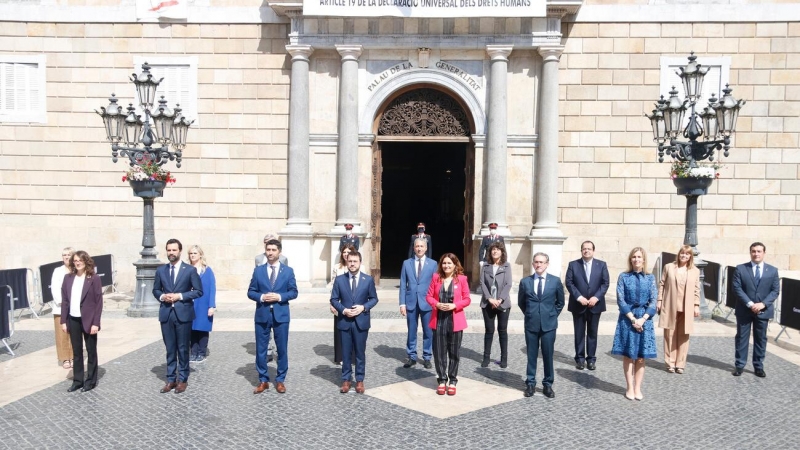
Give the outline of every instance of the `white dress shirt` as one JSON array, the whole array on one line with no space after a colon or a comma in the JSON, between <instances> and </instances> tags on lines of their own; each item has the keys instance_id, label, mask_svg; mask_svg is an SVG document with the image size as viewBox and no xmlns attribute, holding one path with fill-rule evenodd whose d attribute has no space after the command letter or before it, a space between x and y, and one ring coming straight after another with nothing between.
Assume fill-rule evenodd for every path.
<instances>
[{"instance_id":1,"label":"white dress shirt","mask_svg":"<svg viewBox=\"0 0 800 450\"><path fill-rule=\"evenodd\" d=\"M81 297L85 280L85 275L81 276L76 275L72 286L70 298L69 316L78 318L81 317L80 305L81 301Z\"/></svg>"}]
</instances>

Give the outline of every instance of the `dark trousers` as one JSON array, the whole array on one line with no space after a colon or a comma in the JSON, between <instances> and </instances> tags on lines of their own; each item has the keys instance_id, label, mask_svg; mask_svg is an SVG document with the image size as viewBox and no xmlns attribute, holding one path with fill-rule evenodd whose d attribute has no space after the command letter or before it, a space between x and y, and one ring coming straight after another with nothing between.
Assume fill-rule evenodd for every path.
<instances>
[{"instance_id":1,"label":"dark trousers","mask_svg":"<svg viewBox=\"0 0 800 450\"><path fill-rule=\"evenodd\" d=\"M409 359L413 360L417 360L417 330L419 325L421 325L423 337L423 343L422 347L424 360L429 361L432 356L432 343L433 331L429 326L432 310L423 311L417 306L413 311L407 309L406 319L408 331L407 338L406 351Z\"/></svg>"},{"instance_id":2,"label":"dark trousers","mask_svg":"<svg viewBox=\"0 0 800 450\"><path fill-rule=\"evenodd\" d=\"M490 356L494 333L496 328L498 333L501 352L501 360L506 362L508 353L508 336L507 329L509 317L509 310L503 310L494 308L490 305L486 305L482 310L485 328L484 345L483 357L488 359ZM495 317L497 321L497 327L495 327Z\"/></svg>"},{"instance_id":3,"label":"dark trousers","mask_svg":"<svg viewBox=\"0 0 800 450\"><path fill-rule=\"evenodd\" d=\"M340 315L336 314L334 317L333 323L334 331L334 363L342 363L342 336L341 331L337 328L340 320Z\"/></svg>"},{"instance_id":4,"label":"dark trousers","mask_svg":"<svg viewBox=\"0 0 800 450\"><path fill-rule=\"evenodd\" d=\"M572 312L574 328L575 350L575 358L576 363L590 362L592 363L596 362L597 337L600 318L601 313L593 313L587 308L581 313Z\"/></svg>"},{"instance_id":5,"label":"dark trousers","mask_svg":"<svg viewBox=\"0 0 800 450\"><path fill-rule=\"evenodd\" d=\"M96 386L98 377L97 335L97 334L92 335L83 331L82 323L80 318L69 316L69 322L68 329L73 351L73 383L81 384L91 387ZM84 342L85 342L87 354L87 369L84 374L84 359L83 354Z\"/></svg>"},{"instance_id":6,"label":"dark trousers","mask_svg":"<svg viewBox=\"0 0 800 450\"><path fill-rule=\"evenodd\" d=\"M166 322L161 322L162 337L166 348L166 359L167 365L166 376L168 383L176 382L176 379L181 382L187 382L190 370L189 367L189 361L192 321L180 322L174 309L175 308L171 308Z\"/></svg>"},{"instance_id":7,"label":"dark trousers","mask_svg":"<svg viewBox=\"0 0 800 450\"><path fill-rule=\"evenodd\" d=\"M736 315L737 331L735 338L735 368L744 368L747 362L749 349L749 341L752 327L754 345L752 361L753 368L757 370L763 370L763 363L766 352L768 319L763 319L753 314L748 313L742 316Z\"/></svg>"},{"instance_id":8,"label":"dark trousers","mask_svg":"<svg viewBox=\"0 0 800 450\"><path fill-rule=\"evenodd\" d=\"M269 345L270 334L273 334L276 346L277 358L277 365L276 382L284 382L288 369L288 338L289 322L281 323L275 321L274 314L271 310L267 322L256 322L255 327L256 349L256 366L258 373L260 382L270 382L267 367L267 353Z\"/></svg>"},{"instance_id":9,"label":"dark trousers","mask_svg":"<svg viewBox=\"0 0 800 450\"><path fill-rule=\"evenodd\" d=\"M462 339L462 331L455 332L449 331L445 328L438 326L433 335L433 354L438 383L448 383L456 385L458 381L457 376L460 359L460 350Z\"/></svg>"},{"instance_id":10,"label":"dark trousers","mask_svg":"<svg viewBox=\"0 0 800 450\"><path fill-rule=\"evenodd\" d=\"M204 357L207 355L207 351L208 343L210 332L206 331L192 330L191 333L191 354L195 356L199 356Z\"/></svg>"},{"instance_id":11,"label":"dark trousers","mask_svg":"<svg viewBox=\"0 0 800 450\"><path fill-rule=\"evenodd\" d=\"M526 384L536 385L537 360L539 353L540 345L542 353L544 369L544 377L541 383L545 386L551 386L554 380L554 371L553 364L554 346L556 335L556 330L534 332L526 329L525 334L527 349L527 371Z\"/></svg>"},{"instance_id":12,"label":"dark trousers","mask_svg":"<svg viewBox=\"0 0 800 450\"><path fill-rule=\"evenodd\" d=\"M342 342L343 357L342 366L342 381L350 381L352 378L352 360L354 354L355 356L355 381L363 381L365 376L365 353L368 334L368 330L364 331L358 330L357 326L353 323L349 329L345 330L339 330Z\"/></svg>"}]
</instances>

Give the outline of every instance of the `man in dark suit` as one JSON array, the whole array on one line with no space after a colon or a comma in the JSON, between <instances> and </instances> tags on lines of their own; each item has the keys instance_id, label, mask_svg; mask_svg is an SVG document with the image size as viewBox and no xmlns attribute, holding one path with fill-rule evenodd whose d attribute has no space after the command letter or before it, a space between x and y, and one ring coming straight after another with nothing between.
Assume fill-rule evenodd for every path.
<instances>
[{"instance_id":1,"label":"man in dark suit","mask_svg":"<svg viewBox=\"0 0 800 450\"><path fill-rule=\"evenodd\" d=\"M192 323L195 317L193 300L202 296L202 284L196 268L179 260L183 245L176 239L167 240L166 249L169 263L157 268L154 281L153 294L156 299L160 301L159 317L163 340L165 344L167 353L167 382L160 392L165 394L175 388L175 393L180 394L186 390L189 373L189 354ZM179 365L179 372L176 378L176 369Z\"/></svg>"},{"instance_id":2,"label":"man in dark suit","mask_svg":"<svg viewBox=\"0 0 800 450\"><path fill-rule=\"evenodd\" d=\"M355 369L356 392L362 395L365 391L364 381L365 373L365 352L370 324L370 310L378 303L378 299L373 278L360 272L361 254L357 251L349 254L347 259L348 273L338 276L334 281L330 302L342 318L337 326L342 338L343 359L342 366L342 380L341 393L346 393L350 391L352 374L351 359L354 351L356 360Z\"/></svg>"},{"instance_id":3,"label":"man in dark suit","mask_svg":"<svg viewBox=\"0 0 800 450\"><path fill-rule=\"evenodd\" d=\"M523 279L520 283L518 291L518 304L524 315L525 336L527 349L527 371L525 397L530 397L534 395L536 381L537 361L540 345L542 352L544 369L543 388L543 394L550 399L554 397L552 386L554 379L553 357L558 317L564 306L564 290L560 278L546 273L549 262L549 255L538 251L534 256L533 263L534 274Z\"/></svg>"},{"instance_id":4,"label":"man in dark suit","mask_svg":"<svg viewBox=\"0 0 800 450\"><path fill-rule=\"evenodd\" d=\"M504 242L504 238L497 234L498 223L488 223L489 235L483 237L479 251L479 265L482 266L486 261L486 252L488 248L492 243L497 241Z\"/></svg>"},{"instance_id":5,"label":"man in dark suit","mask_svg":"<svg viewBox=\"0 0 800 450\"><path fill-rule=\"evenodd\" d=\"M582 370L587 366L589 370L596 370L596 356L597 338L600 316L606 309L605 297L610 281L609 273L605 262L593 258L595 247L592 241L584 241L581 245L582 258L576 260L569 263L565 278L566 287L569 294L568 311L572 312L574 328L575 344L575 360L577 369Z\"/></svg>"},{"instance_id":6,"label":"man in dark suit","mask_svg":"<svg viewBox=\"0 0 800 450\"><path fill-rule=\"evenodd\" d=\"M401 272L399 294L400 312L402 316L406 317L408 330L407 339L407 357L403 364L403 368L409 368L417 364L417 333L418 321L422 324L423 344L423 364L426 369L431 368L433 331L429 325L432 309L426 300L427 291L433 276L437 269L438 264L426 255L427 249L427 241L422 238L416 238L414 245L415 256L404 261Z\"/></svg>"},{"instance_id":7,"label":"man in dark suit","mask_svg":"<svg viewBox=\"0 0 800 450\"><path fill-rule=\"evenodd\" d=\"M414 255L414 244L417 239L425 239L427 247L426 254L427 258L432 258L432 237L425 233L425 225L422 221L417 224L417 234L412 235L411 238L407 258L412 258Z\"/></svg>"},{"instance_id":8,"label":"man in dark suit","mask_svg":"<svg viewBox=\"0 0 800 450\"><path fill-rule=\"evenodd\" d=\"M755 375L762 378L766 376L763 366L766 351L768 322L774 315L774 302L778 297L780 289L780 280L777 268L763 262L766 251L765 245L759 241L750 245L751 261L737 266L733 280L733 289L737 299L735 310L737 326L737 332L735 338L735 365L734 376L740 376L747 362L749 347L749 340L752 328L754 345L752 361Z\"/></svg>"},{"instance_id":9,"label":"man in dark suit","mask_svg":"<svg viewBox=\"0 0 800 450\"><path fill-rule=\"evenodd\" d=\"M266 264L255 268L248 289L248 298L256 302L256 308L254 317L256 340L256 366L259 378L259 383L254 390L253 394L259 394L269 388L269 376L267 366L267 353L270 334L274 334L277 356L277 372L275 380L275 388L278 393L285 393L286 389L284 383L288 367L288 356L287 352L290 316L289 301L297 298L298 292L294 273L291 268L279 262L279 258L282 248L281 241L274 239L268 241L265 246Z\"/></svg>"},{"instance_id":10,"label":"man in dark suit","mask_svg":"<svg viewBox=\"0 0 800 450\"><path fill-rule=\"evenodd\" d=\"M345 246L352 245L359 252L360 241L359 237L352 233L353 225L354 224L348 223L344 225L346 230L346 234L341 237L339 246L338 251L340 255Z\"/></svg>"}]
</instances>

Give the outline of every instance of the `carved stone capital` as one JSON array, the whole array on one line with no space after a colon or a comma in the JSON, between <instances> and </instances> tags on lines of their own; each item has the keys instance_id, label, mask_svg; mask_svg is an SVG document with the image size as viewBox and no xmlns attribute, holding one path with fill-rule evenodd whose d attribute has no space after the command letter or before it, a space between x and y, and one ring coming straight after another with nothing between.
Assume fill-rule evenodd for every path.
<instances>
[{"instance_id":1,"label":"carved stone capital","mask_svg":"<svg viewBox=\"0 0 800 450\"><path fill-rule=\"evenodd\" d=\"M558 62L562 53L564 49L564 46L552 46L548 45L546 46L541 46L537 48L538 53L540 54L545 62L551 62L553 61Z\"/></svg>"},{"instance_id":2,"label":"carved stone capital","mask_svg":"<svg viewBox=\"0 0 800 450\"><path fill-rule=\"evenodd\" d=\"M492 61L502 60L503 61L508 61L508 57L513 49L513 45L487 45L486 48L487 53Z\"/></svg>"},{"instance_id":3,"label":"carved stone capital","mask_svg":"<svg viewBox=\"0 0 800 450\"><path fill-rule=\"evenodd\" d=\"M360 45L335 45L336 49L342 57L342 61L357 61L363 51L363 47Z\"/></svg>"},{"instance_id":4,"label":"carved stone capital","mask_svg":"<svg viewBox=\"0 0 800 450\"><path fill-rule=\"evenodd\" d=\"M310 56L314 50L312 46L306 45L291 44L285 46L286 50L292 57L292 61L299 60L303 60L308 61Z\"/></svg>"}]
</instances>

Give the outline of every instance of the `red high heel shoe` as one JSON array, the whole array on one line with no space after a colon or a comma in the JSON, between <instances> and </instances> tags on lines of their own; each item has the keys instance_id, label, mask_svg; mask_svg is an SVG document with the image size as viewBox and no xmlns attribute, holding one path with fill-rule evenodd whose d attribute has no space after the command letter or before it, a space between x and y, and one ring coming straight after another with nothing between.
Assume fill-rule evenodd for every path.
<instances>
[{"instance_id":1,"label":"red high heel shoe","mask_svg":"<svg viewBox=\"0 0 800 450\"><path fill-rule=\"evenodd\" d=\"M447 389L447 393L449 396L453 396L456 395L456 386L454 385L450 385Z\"/></svg>"},{"instance_id":2,"label":"red high heel shoe","mask_svg":"<svg viewBox=\"0 0 800 450\"><path fill-rule=\"evenodd\" d=\"M436 392L438 395L444 395L446 391L446 388L444 384L440 384L437 389Z\"/></svg>"}]
</instances>

